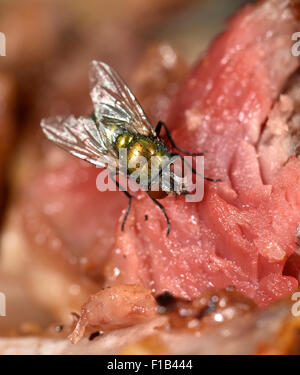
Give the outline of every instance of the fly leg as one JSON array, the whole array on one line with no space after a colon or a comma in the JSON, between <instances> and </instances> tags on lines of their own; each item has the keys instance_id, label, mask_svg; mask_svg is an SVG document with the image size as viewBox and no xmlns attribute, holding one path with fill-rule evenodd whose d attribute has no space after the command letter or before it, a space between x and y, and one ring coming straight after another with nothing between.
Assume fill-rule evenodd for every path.
<instances>
[{"instance_id":1,"label":"fly leg","mask_svg":"<svg viewBox=\"0 0 300 375\"><path fill-rule=\"evenodd\" d=\"M129 200L128 199L128 204L126 212L121 226L121 230L124 231L125 225L126 222L130 212L132 199L133 197L132 195L123 189L123 188L115 178L115 174L116 176L118 172L111 172L110 174L110 178L114 181L119 190L123 192Z\"/></svg>"},{"instance_id":2,"label":"fly leg","mask_svg":"<svg viewBox=\"0 0 300 375\"><path fill-rule=\"evenodd\" d=\"M163 205L160 203L147 192L148 195L155 204L160 208L164 215L166 219L167 223L167 236L169 235L170 231L170 221L168 216Z\"/></svg>"},{"instance_id":3,"label":"fly leg","mask_svg":"<svg viewBox=\"0 0 300 375\"><path fill-rule=\"evenodd\" d=\"M159 136L162 127L165 129L166 133L167 136L173 148L182 153L187 155L194 156L203 156L204 154L204 152L200 153L192 153L181 148L177 147L170 133L170 132L164 122L160 121L159 121L155 129L157 136Z\"/></svg>"},{"instance_id":4,"label":"fly leg","mask_svg":"<svg viewBox=\"0 0 300 375\"><path fill-rule=\"evenodd\" d=\"M193 168L191 164L186 161L183 156L179 154L173 153L172 156L179 156L181 159L194 174L198 175L204 179L211 182L219 182L222 180L220 179L215 179L207 177L201 174Z\"/></svg>"}]
</instances>

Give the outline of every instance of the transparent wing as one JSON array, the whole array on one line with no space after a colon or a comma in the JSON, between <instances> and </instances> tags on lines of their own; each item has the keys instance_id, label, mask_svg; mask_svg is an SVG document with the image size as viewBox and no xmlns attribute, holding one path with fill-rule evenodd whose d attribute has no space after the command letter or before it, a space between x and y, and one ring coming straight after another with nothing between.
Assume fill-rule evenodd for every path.
<instances>
[{"instance_id":1,"label":"transparent wing","mask_svg":"<svg viewBox=\"0 0 300 375\"><path fill-rule=\"evenodd\" d=\"M92 119L82 117L76 118L72 115L68 117L59 116L41 120L41 126L44 133L48 139L78 158L85 160L99 167L108 167L113 168L117 167L117 159L106 148L100 135L98 128Z\"/></svg>"},{"instance_id":2,"label":"transparent wing","mask_svg":"<svg viewBox=\"0 0 300 375\"><path fill-rule=\"evenodd\" d=\"M141 134L147 136L151 135L156 136L154 129L144 113L136 98L117 73L108 65L102 62L92 61L91 66L90 79L92 87L91 92L91 97L94 104L96 118L103 127L99 126L99 130L101 133L105 132L105 127L115 125L123 127L128 131L134 134Z\"/></svg>"}]
</instances>

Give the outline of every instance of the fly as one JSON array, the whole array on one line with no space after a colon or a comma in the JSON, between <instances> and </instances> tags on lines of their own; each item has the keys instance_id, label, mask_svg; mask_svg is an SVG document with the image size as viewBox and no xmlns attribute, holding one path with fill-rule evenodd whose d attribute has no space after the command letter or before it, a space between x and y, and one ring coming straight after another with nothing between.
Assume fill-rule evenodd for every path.
<instances>
[{"instance_id":1,"label":"fly","mask_svg":"<svg viewBox=\"0 0 300 375\"><path fill-rule=\"evenodd\" d=\"M151 171L151 175L160 176L165 165L162 160L170 161L174 157L184 158L179 154L172 152L160 136L161 130L165 129L166 135L173 149L185 154L195 156L203 155L203 153L191 153L177 147L167 127L163 122L159 121L155 129L147 118L134 95L116 72L108 65L102 62L93 61L90 74L91 88L90 95L96 111L89 117L82 117L76 118L72 115L67 117L59 116L41 120L41 127L47 138L73 155L102 168L107 168L111 171L110 176L120 189L120 185L115 176L119 174L124 174L130 178L137 168L129 168L136 157L141 156L147 161L146 166L147 172ZM170 232L170 221L164 207L158 200L163 198L175 191L179 195L188 193L184 187L180 190L172 190L176 179L175 173L171 171L171 183L168 190L160 180L159 183L159 190L151 190L152 177L147 180L148 188L147 193L150 198L161 210L167 222L167 236ZM121 229L124 231L126 221L130 211L133 196L127 191L121 189L128 198L128 206L123 220ZM150 170L154 166L149 161L154 155L158 161L155 165L155 171ZM126 160L119 159L121 149L126 150ZM221 180L201 176L206 180L216 182ZM197 173L190 165L189 166L193 173Z\"/></svg>"}]
</instances>

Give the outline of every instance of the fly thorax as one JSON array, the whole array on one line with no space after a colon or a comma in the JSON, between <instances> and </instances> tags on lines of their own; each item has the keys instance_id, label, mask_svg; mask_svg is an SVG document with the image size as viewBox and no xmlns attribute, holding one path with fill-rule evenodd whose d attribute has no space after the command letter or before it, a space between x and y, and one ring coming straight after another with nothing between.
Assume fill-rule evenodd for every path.
<instances>
[{"instance_id":1,"label":"fly thorax","mask_svg":"<svg viewBox=\"0 0 300 375\"><path fill-rule=\"evenodd\" d=\"M128 133L121 133L117 138L115 142L115 146L119 155L119 158L121 166L125 169L127 169L127 164L128 146L134 137L132 134Z\"/></svg>"},{"instance_id":2,"label":"fly thorax","mask_svg":"<svg viewBox=\"0 0 300 375\"><path fill-rule=\"evenodd\" d=\"M128 147L128 146L134 137L132 134L128 133L123 133L118 136L115 143L118 150L118 151L123 148L127 149Z\"/></svg>"},{"instance_id":3,"label":"fly thorax","mask_svg":"<svg viewBox=\"0 0 300 375\"><path fill-rule=\"evenodd\" d=\"M137 137L133 139L129 145L127 159L128 157L128 171L132 178L134 178L137 182L143 184L141 185L147 186L151 180L151 176L158 173L163 164L163 158L166 154L166 150L162 148L158 142L150 138L144 137Z\"/></svg>"}]
</instances>

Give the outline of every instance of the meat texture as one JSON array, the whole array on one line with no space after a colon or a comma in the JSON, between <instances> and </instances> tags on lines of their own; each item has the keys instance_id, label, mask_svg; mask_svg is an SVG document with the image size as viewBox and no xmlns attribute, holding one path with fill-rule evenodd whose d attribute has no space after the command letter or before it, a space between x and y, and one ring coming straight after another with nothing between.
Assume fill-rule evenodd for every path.
<instances>
[{"instance_id":1,"label":"meat texture","mask_svg":"<svg viewBox=\"0 0 300 375\"><path fill-rule=\"evenodd\" d=\"M285 164L291 156L298 156L300 152L300 74L298 70L289 80L284 90L280 95L269 114L258 145L258 151L262 177L264 183L272 183L272 178L277 175L280 170Z\"/></svg>"},{"instance_id":2,"label":"meat texture","mask_svg":"<svg viewBox=\"0 0 300 375\"><path fill-rule=\"evenodd\" d=\"M131 354L148 354L152 355L163 354L244 354L299 354L299 329L300 319L291 314L291 300L289 298L271 305L265 309L247 313L247 306L249 306L245 300L238 304L238 299L235 300L236 306L240 311L244 310L243 314L233 314L233 319L227 319L222 323L216 322L207 329L196 332L190 323L194 321L182 316L177 318L175 328L173 323L171 330L168 315L159 316L149 321L126 328L119 329L99 335L92 340L88 337L82 338L78 344L74 345L64 337L64 329L53 337L28 337L0 339L0 354L7 354ZM225 296L224 291L217 294L222 302ZM178 327L179 324L185 325L187 321L190 326L184 329ZM228 317L229 305L222 310ZM192 311L195 306L192 301ZM171 321L175 321L171 315ZM185 311L190 312L190 308Z\"/></svg>"},{"instance_id":3,"label":"meat texture","mask_svg":"<svg viewBox=\"0 0 300 375\"><path fill-rule=\"evenodd\" d=\"M150 291L139 285L118 285L120 286L109 287L104 289L95 295L91 295L86 303L82 306L80 318L70 338L73 343L77 343L83 335L88 327L97 330L108 330L135 325L153 319L156 315L156 302Z\"/></svg>"},{"instance_id":4,"label":"meat texture","mask_svg":"<svg viewBox=\"0 0 300 375\"><path fill-rule=\"evenodd\" d=\"M167 123L178 146L194 152L208 151L205 157L205 171L207 176L222 178L220 183L205 183L204 199L198 203L185 202L184 198L169 197L162 201L171 222L171 236L166 236L166 223L161 211L142 193L134 203L124 232L119 228L116 242L107 267L107 284L120 283L141 283L157 294L168 291L178 297L189 299L195 297L209 287L222 288L232 284L241 292L254 299L259 306L265 306L296 288L299 282L288 274L283 274L283 269L288 257L296 251L296 230L300 220L300 192L297 186L300 181L300 159L291 156L280 168L267 168L268 176L264 174L265 164L258 159L262 152L260 144L262 129L267 120L267 127L284 96L275 104L288 79L298 67L299 59L291 54L291 35L299 28L298 11L293 1L267 0L246 6L230 19L227 30L216 39L200 62L196 65L171 106L167 118Z\"/></svg>"}]
</instances>

